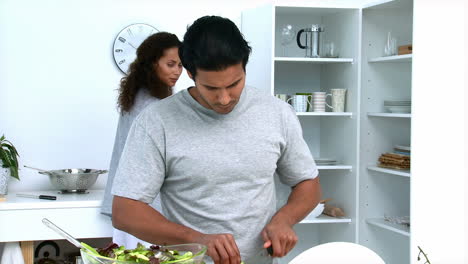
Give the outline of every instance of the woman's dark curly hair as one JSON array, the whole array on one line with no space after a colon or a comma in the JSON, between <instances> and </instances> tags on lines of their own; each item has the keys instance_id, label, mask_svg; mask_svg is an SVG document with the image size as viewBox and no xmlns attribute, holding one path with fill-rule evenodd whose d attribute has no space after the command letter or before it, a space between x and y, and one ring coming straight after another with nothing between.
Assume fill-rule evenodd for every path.
<instances>
[{"instance_id":1,"label":"woman's dark curly hair","mask_svg":"<svg viewBox=\"0 0 468 264\"><path fill-rule=\"evenodd\" d=\"M121 79L120 84L118 102L118 106L121 111L129 112L134 105L134 101L139 89L147 89L152 96L162 99L172 95L172 89L160 80L154 69L154 64L164 55L164 51L170 48L178 47L182 44L176 35L166 32L159 32L150 36L141 43L137 50L137 58L130 64L128 74L127 76Z\"/></svg>"}]
</instances>

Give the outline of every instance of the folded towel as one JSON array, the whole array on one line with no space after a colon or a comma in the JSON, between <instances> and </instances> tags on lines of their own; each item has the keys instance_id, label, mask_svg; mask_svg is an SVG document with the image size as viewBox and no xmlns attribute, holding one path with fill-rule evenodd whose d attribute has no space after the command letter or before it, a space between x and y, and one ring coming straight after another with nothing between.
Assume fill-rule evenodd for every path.
<instances>
[{"instance_id":1,"label":"folded towel","mask_svg":"<svg viewBox=\"0 0 468 264\"><path fill-rule=\"evenodd\" d=\"M24 261L22 253L19 242L8 242L4 244L3 253L1 258L0 263L17 264L24 264Z\"/></svg>"}]
</instances>

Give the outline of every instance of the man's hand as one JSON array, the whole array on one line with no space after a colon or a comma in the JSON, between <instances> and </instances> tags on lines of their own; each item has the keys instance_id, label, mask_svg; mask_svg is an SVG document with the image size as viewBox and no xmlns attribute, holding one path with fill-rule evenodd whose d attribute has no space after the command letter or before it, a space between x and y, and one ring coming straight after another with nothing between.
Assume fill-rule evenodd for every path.
<instances>
[{"instance_id":1,"label":"man's hand","mask_svg":"<svg viewBox=\"0 0 468 264\"><path fill-rule=\"evenodd\" d=\"M262 231L262 236L265 242L264 244L264 248L273 247L273 257L284 257L296 244L298 239L293 227L296 224L309 214L318 203L321 196L321 190L318 177L310 180L305 180L294 186L286 204L276 213Z\"/></svg>"},{"instance_id":2,"label":"man's hand","mask_svg":"<svg viewBox=\"0 0 468 264\"><path fill-rule=\"evenodd\" d=\"M203 244L207 246L207 252L206 254L212 258L215 264L237 264L241 263L241 259L240 252L235 241L233 236L230 234L203 234L195 241L198 243Z\"/></svg>"},{"instance_id":3,"label":"man's hand","mask_svg":"<svg viewBox=\"0 0 468 264\"><path fill-rule=\"evenodd\" d=\"M262 236L265 242L263 247L266 248L272 246L273 250L273 254L272 257L284 257L287 253L293 249L296 244L298 240L297 236L291 225L289 225L286 221L282 221L277 218L272 220L262 231Z\"/></svg>"}]
</instances>

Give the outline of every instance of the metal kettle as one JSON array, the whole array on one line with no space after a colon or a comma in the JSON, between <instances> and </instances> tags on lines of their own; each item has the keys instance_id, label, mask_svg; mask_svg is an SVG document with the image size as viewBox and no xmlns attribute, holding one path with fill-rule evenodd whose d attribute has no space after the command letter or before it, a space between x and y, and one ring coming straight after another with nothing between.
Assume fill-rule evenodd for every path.
<instances>
[{"instance_id":1,"label":"metal kettle","mask_svg":"<svg viewBox=\"0 0 468 264\"><path fill-rule=\"evenodd\" d=\"M317 24L312 24L310 28L305 28L300 30L297 34L297 44L301 49L305 49L305 57L319 58L320 56L319 52L320 50L320 33L323 32L323 27L321 27ZM302 45L301 40L301 36L304 32L305 34L305 45Z\"/></svg>"}]
</instances>

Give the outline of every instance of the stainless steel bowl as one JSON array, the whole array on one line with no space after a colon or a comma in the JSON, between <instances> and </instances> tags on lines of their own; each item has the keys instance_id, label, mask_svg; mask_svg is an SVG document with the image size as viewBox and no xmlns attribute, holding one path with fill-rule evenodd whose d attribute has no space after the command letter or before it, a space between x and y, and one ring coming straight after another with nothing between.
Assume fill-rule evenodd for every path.
<instances>
[{"instance_id":1,"label":"stainless steel bowl","mask_svg":"<svg viewBox=\"0 0 468 264\"><path fill-rule=\"evenodd\" d=\"M46 171L41 171L38 173L48 175L51 183L53 187L65 193L68 192L84 192L92 186L96 181L98 176L101 174L107 173L107 170L86 169L76 168L71 169L54 170Z\"/></svg>"}]
</instances>

